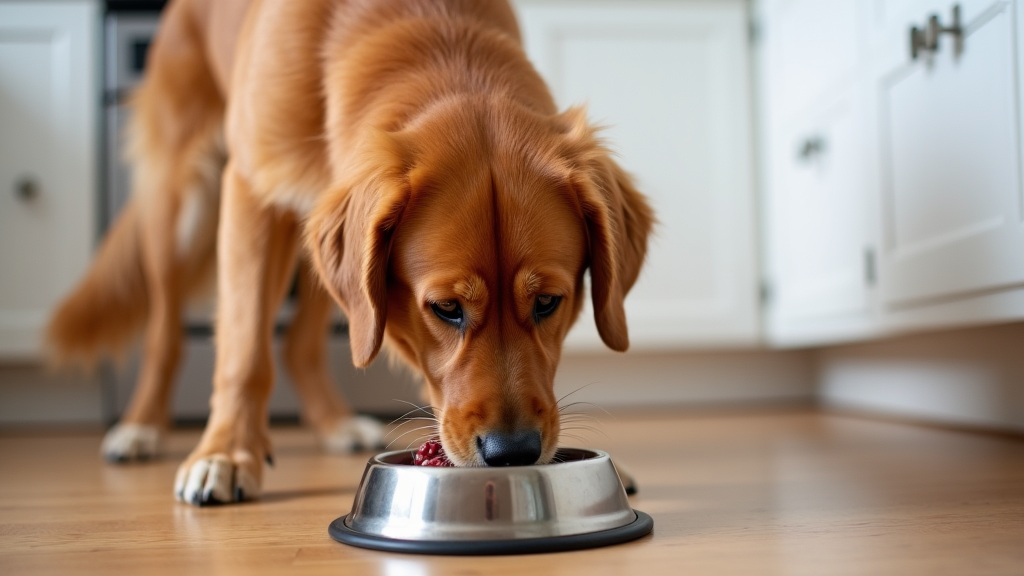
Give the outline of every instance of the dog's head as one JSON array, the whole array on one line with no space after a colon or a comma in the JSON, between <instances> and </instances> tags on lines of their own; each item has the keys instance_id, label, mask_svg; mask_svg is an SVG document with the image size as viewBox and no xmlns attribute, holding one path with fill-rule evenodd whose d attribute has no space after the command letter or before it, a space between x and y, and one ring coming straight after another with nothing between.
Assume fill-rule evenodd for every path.
<instances>
[{"instance_id":1,"label":"dog's head","mask_svg":"<svg viewBox=\"0 0 1024 576\"><path fill-rule=\"evenodd\" d=\"M324 197L307 222L307 240L317 271L348 316L354 364L365 367L375 358L385 338L399 357L424 376L447 455L457 466L547 463L554 457L559 433L559 414L552 387L564 337L580 312L585 294L584 273L589 267L595 320L603 341L613 350L626 351L628 339L623 299L638 275L652 222L651 209L595 137L580 110L544 117L513 103L465 99L439 104L398 132L370 134L348 180Z\"/></svg>"}]
</instances>

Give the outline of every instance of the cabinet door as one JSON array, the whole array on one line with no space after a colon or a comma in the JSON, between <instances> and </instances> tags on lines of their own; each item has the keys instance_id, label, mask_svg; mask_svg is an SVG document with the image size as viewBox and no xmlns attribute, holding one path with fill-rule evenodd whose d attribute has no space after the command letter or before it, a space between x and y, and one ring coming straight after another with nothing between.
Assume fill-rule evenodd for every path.
<instances>
[{"instance_id":1,"label":"cabinet door","mask_svg":"<svg viewBox=\"0 0 1024 576\"><path fill-rule=\"evenodd\" d=\"M882 58L877 84L884 222L883 292L887 309L897 312L991 293L1024 283L1024 196L1021 191L1016 32L1012 4L1003 1L973 0L959 3L965 35L962 52L956 55L953 41L947 36L940 37L939 51L911 60L906 43L895 53ZM895 22L888 36L905 38L912 22L920 26L932 12L947 25L952 17L947 3L932 2L930 11L920 11L915 21L907 19Z\"/></svg>"},{"instance_id":2,"label":"cabinet door","mask_svg":"<svg viewBox=\"0 0 1024 576\"><path fill-rule=\"evenodd\" d=\"M765 258L768 281L766 315L768 336L773 344L786 346L828 343L865 337L874 333L873 294L873 241L869 165L865 151L868 135L862 74L866 12L862 3L851 0L763 0L757 4L760 34L759 55L763 136L761 155L764 160L764 225L766 244Z\"/></svg>"},{"instance_id":3,"label":"cabinet door","mask_svg":"<svg viewBox=\"0 0 1024 576\"><path fill-rule=\"evenodd\" d=\"M627 300L626 309L633 349L752 344L758 340L753 210L747 4L741 0L671 2L626 0L596 3L567 0L520 0L516 2L528 54L553 91L560 106L588 103L590 119L608 127L605 135L625 169L634 174L641 190L650 198L660 222L651 241L648 263ZM589 308L567 340L567 348L601 348Z\"/></svg>"},{"instance_id":4,"label":"cabinet door","mask_svg":"<svg viewBox=\"0 0 1024 576\"><path fill-rule=\"evenodd\" d=\"M41 352L41 332L55 303L72 287L89 262L95 234L96 145L99 102L97 72L99 14L96 2L0 2L0 358L36 358Z\"/></svg>"},{"instance_id":5,"label":"cabinet door","mask_svg":"<svg viewBox=\"0 0 1024 576\"><path fill-rule=\"evenodd\" d=\"M867 192L870 188L866 167L864 116L859 85L855 85L849 91L778 134L766 155L772 166L765 206L768 243L767 265L770 279L769 333L773 343L784 345L818 344L865 337L873 334L872 293L874 281L874 250L868 213L871 206Z\"/></svg>"}]
</instances>

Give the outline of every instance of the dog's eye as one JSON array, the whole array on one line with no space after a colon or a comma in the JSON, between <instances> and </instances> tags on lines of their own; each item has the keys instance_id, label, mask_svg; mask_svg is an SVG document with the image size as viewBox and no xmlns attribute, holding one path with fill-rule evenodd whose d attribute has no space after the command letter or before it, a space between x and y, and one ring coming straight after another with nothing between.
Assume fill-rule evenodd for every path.
<instances>
[{"instance_id":1,"label":"dog's eye","mask_svg":"<svg viewBox=\"0 0 1024 576\"><path fill-rule=\"evenodd\" d=\"M535 302L533 314L536 322L544 318L551 315L558 307L561 301L561 297L557 296L542 294L537 297Z\"/></svg>"},{"instance_id":2,"label":"dog's eye","mask_svg":"<svg viewBox=\"0 0 1024 576\"><path fill-rule=\"evenodd\" d=\"M441 319L457 326L461 326L463 319L463 311L460 304L454 300L446 300L432 303L431 307L434 313Z\"/></svg>"}]
</instances>

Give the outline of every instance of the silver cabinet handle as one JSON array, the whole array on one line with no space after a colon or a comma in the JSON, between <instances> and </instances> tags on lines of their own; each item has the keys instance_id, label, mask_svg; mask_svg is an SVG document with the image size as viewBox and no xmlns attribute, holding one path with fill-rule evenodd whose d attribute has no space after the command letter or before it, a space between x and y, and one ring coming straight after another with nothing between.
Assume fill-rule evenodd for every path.
<instances>
[{"instance_id":1,"label":"silver cabinet handle","mask_svg":"<svg viewBox=\"0 0 1024 576\"><path fill-rule=\"evenodd\" d=\"M40 192L39 186L33 178L29 176L25 176L16 181L14 187L14 193L16 198L24 202L30 202L39 196Z\"/></svg>"},{"instance_id":2,"label":"silver cabinet handle","mask_svg":"<svg viewBox=\"0 0 1024 576\"><path fill-rule=\"evenodd\" d=\"M954 5L952 9L952 24L948 26L943 26L937 14L930 15L924 28L912 26L909 33L911 59L916 60L924 50L934 53L939 50L940 38L943 34L948 34L953 37L954 45L954 55L958 56L962 53L964 36L961 20L961 9L959 5Z\"/></svg>"},{"instance_id":3,"label":"silver cabinet handle","mask_svg":"<svg viewBox=\"0 0 1024 576\"><path fill-rule=\"evenodd\" d=\"M924 31L916 26L912 26L909 31L910 37L910 50L911 60L916 60L919 56L922 50L926 50L926 41Z\"/></svg>"}]
</instances>

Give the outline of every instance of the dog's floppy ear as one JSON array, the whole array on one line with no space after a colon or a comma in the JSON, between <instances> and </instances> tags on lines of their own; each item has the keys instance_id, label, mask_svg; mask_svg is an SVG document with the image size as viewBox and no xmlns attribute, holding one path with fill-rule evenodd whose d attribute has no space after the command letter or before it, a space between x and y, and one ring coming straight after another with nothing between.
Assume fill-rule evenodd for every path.
<instances>
[{"instance_id":1,"label":"dog's floppy ear","mask_svg":"<svg viewBox=\"0 0 1024 576\"><path fill-rule=\"evenodd\" d=\"M560 115L565 131L563 158L569 162L569 181L576 194L585 219L588 236L592 300L598 332L607 346L615 351L624 351L630 346L623 302L626 295L637 279L647 251L647 241L654 222L653 212L644 196L634 186L630 178L595 137L594 129L587 124L585 109L573 108Z\"/></svg>"},{"instance_id":2,"label":"dog's floppy ear","mask_svg":"<svg viewBox=\"0 0 1024 576\"><path fill-rule=\"evenodd\" d=\"M339 304L347 316L353 363L358 367L369 366L381 348L387 316L387 271L392 236L409 198L409 188L401 152L396 140L383 133L377 135L374 143L364 149L360 165L352 171L356 176L336 186L320 200L310 216L306 228L306 243L314 265L325 287Z\"/></svg>"}]
</instances>

